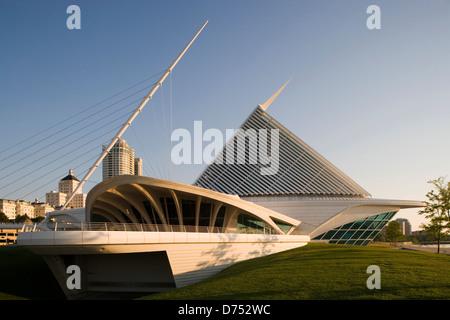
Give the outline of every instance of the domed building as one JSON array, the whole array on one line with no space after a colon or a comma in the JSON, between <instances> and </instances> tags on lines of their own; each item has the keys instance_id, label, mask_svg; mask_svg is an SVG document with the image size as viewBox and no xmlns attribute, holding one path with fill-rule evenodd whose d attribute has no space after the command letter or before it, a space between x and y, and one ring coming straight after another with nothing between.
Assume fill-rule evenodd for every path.
<instances>
[{"instance_id":1,"label":"domed building","mask_svg":"<svg viewBox=\"0 0 450 320\"><path fill-rule=\"evenodd\" d=\"M67 176L60 180L59 185L58 191L52 191L46 194L46 202L51 206L57 208L63 206L67 200L69 196L73 193L80 182L74 175L71 168ZM82 194L82 189L80 189L75 195L68 205L69 208L84 208L86 200L86 194Z\"/></svg>"}]
</instances>

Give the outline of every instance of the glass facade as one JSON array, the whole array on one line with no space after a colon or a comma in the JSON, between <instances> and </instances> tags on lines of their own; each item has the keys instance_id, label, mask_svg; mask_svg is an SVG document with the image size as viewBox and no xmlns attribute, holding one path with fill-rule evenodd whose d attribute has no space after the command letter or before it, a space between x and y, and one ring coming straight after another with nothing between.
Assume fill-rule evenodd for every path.
<instances>
[{"instance_id":1,"label":"glass facade","mask_svg":"<svg viewBox=\"0 0 450 320\"><path fill-rule=\"evenodd\" d=\"M364 246L368 245L383 228L396 213L397 212L390 212L351 222L328 231L312 239L313 240L328 240L329 243L356 245Z\"/></svg>"},{"instance_id":2,"label":"glass facade","mask_svg":"<svg viewBox=\"0 0 450 320\"><path fill-rule=\"evenodd\" d=\"M237 229L238 233L246 233L269 234L276 234L276 233L270 226L266 224L261 220L253 216L252 216L245 214L239 214L237 220Z\"/></svg>"}]
</instances>

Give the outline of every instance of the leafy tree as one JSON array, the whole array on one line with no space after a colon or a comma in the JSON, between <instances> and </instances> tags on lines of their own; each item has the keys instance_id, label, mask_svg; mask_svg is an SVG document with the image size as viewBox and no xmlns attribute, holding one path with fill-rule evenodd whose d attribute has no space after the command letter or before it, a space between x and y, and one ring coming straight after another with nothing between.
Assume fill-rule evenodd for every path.
<instances>
[{"instance_id":1,"label":"leafy tree","mask_svg":"<svg viewBox=\"0 0 450 320\"><path fill-rule=\"evenodd\" d=\"M42 216L39 216L30 220L33 221L31 222L38 223L45 219L46 218Z\"/></svg>"},{"instance_id":2,"label":"leafy tree","mask_svg":"<svg viewBox=\"0 0 450 320\"><path fill-rule=\"evenodd\" d=\"M22 215L20 215L16 216L15 220L14 221L18 223L23 222L24 222L28 219L30 219L28 215L26 214Z\"/></svg>"},{"instance_id":3,"label":"leafy tree","mask_svg":"<svg viewBox=\"0 0 450 320\"><path fill-rule=\"evenodd\" d=\"M429 234L433 236L437 239L438 243L437 253L440 253L440 242L443 237L449 233L450 227L450 182L445 181L445 177L441 177L427 182L435 186L427 195L428 201L425 201L426 205L423 210L418 211L419 214L424 214L426 218L430 219L429 224L422 224L421 227Z\"/></svg>"},{"instance_id":4,"label":"leafy tree","mask_svg":"<svg viewBox=\"0 0 450 320\"><path fill-rule=\"evenodd\" d=\"M385 235L386 239L391 242L395 242L396 241L403 235L401 230L401 226L399 222L395 220L390 222L389 222L387 226L386 225Z\"/></svg>"},{"instance_id":5,"label":"leafy tree","mask_svg":"<svg viewBox=\"0 0 450 320\"><path fill-rule=\"evenodd\" d=\"M0 223L8 223L10 222L9 219L5 213L1 212L0 213Z\"/></svg>"}]
</instances>

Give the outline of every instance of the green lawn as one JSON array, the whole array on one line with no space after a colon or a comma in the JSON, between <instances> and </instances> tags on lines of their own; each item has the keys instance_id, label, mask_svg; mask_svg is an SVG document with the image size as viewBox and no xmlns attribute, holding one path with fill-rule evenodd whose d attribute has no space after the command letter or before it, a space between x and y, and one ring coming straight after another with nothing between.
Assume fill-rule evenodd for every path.
<instances>
[{"instance_id":1,"label":"green lawn","mask_svg":"<svg viewBox=\"0 0 450 320\"><path fill-rule=\"evenodd\" d=\"M349 299L400 299L404 300L427 299L450 299L450 256L447 255L376 247L360 247L324 244L308 244L307 246L256 259L241 262L198 284L163 293L150 295L142 299L186 300L203 299L289 300L296 299L302 300ZM23 299L39 300L48 299L64 299L62 292L42 258L23 248L17 247L0 247L0 300ZM368 265L378 265L381 270L381 289L368 290L365 282L369 276L366 272Z\"/></svg>"},{"instance_id":2,"label":"green lawn","mask_svg":"<svg viewBox=\"0 0 450 320\"><path fill-rule=\"evenodd\" d=\"M312 243L307 246L256 259L241 262L198 284L163 293L148 296L143 299L222 299L285 300L366 299L382 299L386 300L399 299L405 300L424 299L450 299L450 256L386 248L350 246ZM368 276L367 267L371 265L378 265L381 271L381 289L368 289L366 283Z\"/></svg>"}]
</instances>

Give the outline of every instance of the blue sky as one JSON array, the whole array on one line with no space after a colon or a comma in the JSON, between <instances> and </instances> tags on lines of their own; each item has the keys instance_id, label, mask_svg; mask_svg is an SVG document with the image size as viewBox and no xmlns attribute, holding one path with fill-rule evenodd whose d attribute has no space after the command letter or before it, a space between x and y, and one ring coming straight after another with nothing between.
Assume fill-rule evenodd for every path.
<instances>
[{"instance_id":1,"label":"blue sky","mask_svg":"<svg viewBox=\"0 0 450 320\"><path fill-rule=\"evenodd\" d=\"M450 45L448 39L450 3L446 1L275 1L261 0L233 1L117 1L0 1L0 131L3 141L0 156L0 197L12 198L45 199L45 193L57 188L57 182L72 168L79 180L101 151L94 147L113 137L115 128L127 118L112 112L119 103L101 114L89 131L117 116L118 120L102 130L84 136L70 133L71 149L87 147L74 152L70 160L59 161L58 151L65 155L65 133L59 130L77 124L83 117L110 105L138 89L143 91L157 78L149 78L164 71L205 21L210 22L158 92L123 137L135 150L136 156L144 158L145 174L170 179L192 184L205 165L171 166L166 152L171 145L158 144L158 138L170 132L170 108L172 112L172 128L192 129L194 120L203 120L203 128L238 128L255 107L267 99L291 77L291 82L268 110L270 114L377 198L423 200L430 187L428 180L447 175L450 169L449 119ZM73 3L81 8L81 30L68 30L66 8ZM368 30L366 8L374 3L381 8L381 30ZM409 218L415 230L423 219L416 216L416 210L403 210L396 216ZM101 179L100 167L83 189L85 193ZM130 110L137 106L138 94L127 101ZM125 93L120 92L148 79ZM11 147L28 138L22 145Z\"/></svg>"}]
</instances>

